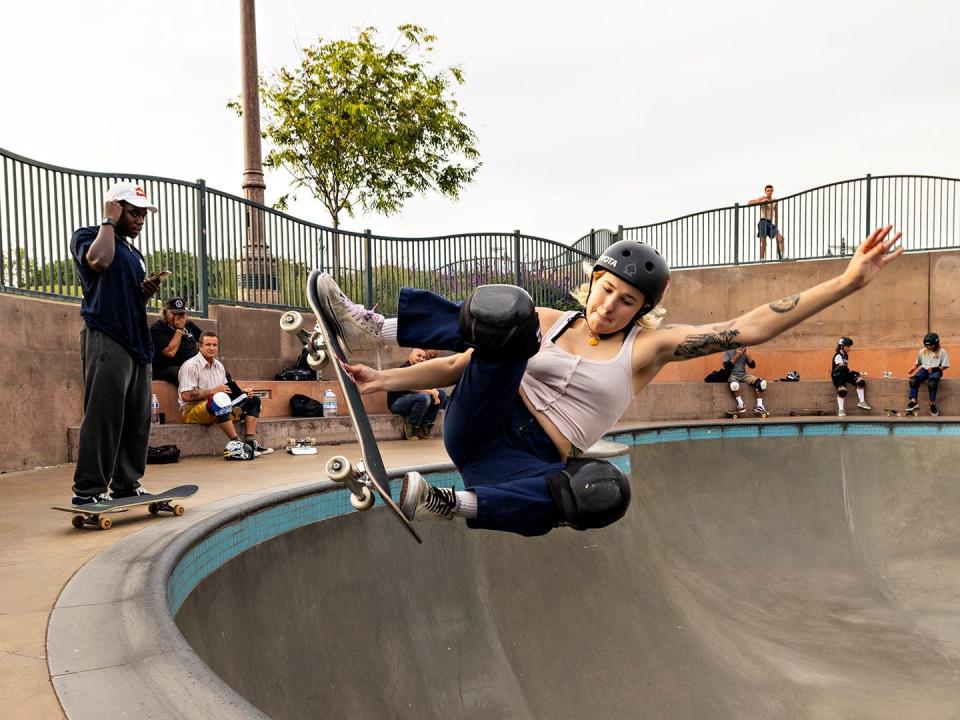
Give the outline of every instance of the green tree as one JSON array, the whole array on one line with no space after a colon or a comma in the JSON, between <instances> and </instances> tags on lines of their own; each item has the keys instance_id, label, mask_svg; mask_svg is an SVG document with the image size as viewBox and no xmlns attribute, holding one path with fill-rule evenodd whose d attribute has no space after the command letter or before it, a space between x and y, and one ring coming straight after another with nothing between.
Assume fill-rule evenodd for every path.
<instances>
[{"instance_id":1,"label":"green tree","mask_svg":"<svg viewBox=\"0 0 960 720\"><path fill-rule=\"evenodd\" d=\"M465 117L453 95L453 89L465 81L459 66L433 71L427 58L437 38L419 26L407 24L397 27L400 35L394 47L386 50L376 42L376 27L361 29L355 40L321 40L303 50L302 62L294 69L281 68L271 79L261 79L260 92L264 108L264 136L272 146L265 159L266 167L287 169L293 177L293 186L307 188L327 208L336 231L342 211L353 217L355 209L389 215L400 210L407 199L433 190L455 199L463 186L473 179L480 166L475 134L464 122ZM339 238L335 236L333 265L339 271ZM289 194L279 199L277 206L285 209Z\"/></svg>"}]
</instances>

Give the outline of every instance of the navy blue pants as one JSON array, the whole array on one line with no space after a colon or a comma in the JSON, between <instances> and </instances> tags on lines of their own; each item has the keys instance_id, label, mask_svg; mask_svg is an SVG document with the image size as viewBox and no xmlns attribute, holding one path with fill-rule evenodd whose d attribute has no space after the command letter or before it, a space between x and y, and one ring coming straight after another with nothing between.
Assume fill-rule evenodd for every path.
<instances>
[{"instance_id":1,"label":"navy blue pants","mask_svg":"<svg viewBox=\"0 0 960 720\"><path fill-rule=\"evenodd\" d=\"M563 468L564 464L555 446L523 403L518 391L527 360L491 361L472 357L448 402L444 424L444 440L447 451L462 476L465 487L477 493L477 518L467 520L468 527L507 531L529 536L545 534L558 525L561 518L551 498L545 477ZM459 316L461 303L455 303L428 291L403 287L399 298L397 336L399 345L461 352L466 349L459 335Z\"/></svg>"},{"instance_id":2,"label":"navy blue pants","mask_svg":"<svg viewBox=\"0 0 960 720\"><path fill-rule=\"evenodd\" d=\"M909 399L917 400L919 392L919 387L925 380L928 384L929 398L930 403L936 403L938 385L939 381L942 377L942 369L938 367L931 370L921 367L914 374L910 386L908 395Z\"/></svg>"},{"instance_id":3,"label":"navy blue pants","mask_svg":"<svg viewBox=\"0 0 960 720\"><path fill-rule=\"evenodd\" d=\"M388 407L392 413L405 417L410 424L415 427L427 424L433 424L438 416L440 411L445 408L447 400L446 392L442 389L438 389L440 401L435 404L431 395L427 393L409 393L398 398Z\"/></svg>"}]
</instances>

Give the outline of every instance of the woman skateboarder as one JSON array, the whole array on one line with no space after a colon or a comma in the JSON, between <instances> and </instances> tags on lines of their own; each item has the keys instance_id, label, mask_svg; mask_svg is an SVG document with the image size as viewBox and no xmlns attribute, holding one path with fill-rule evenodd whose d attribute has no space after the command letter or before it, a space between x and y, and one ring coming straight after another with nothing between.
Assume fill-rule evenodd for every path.
<instances>
[{"instance_id":1,"label":"woman skateboarder","mask_svg":"<svg viewBox=\"0 0 960 720\"><path fill-rule=\"evenodd\" d=\"M580 529L605 526L624 516L631 494L626 477L610 463L577 457L614 426L637 392L647 385L665 364L766 341L868 284L884 267L903 253L889 227L874 230L862 243L843 274L797 294L760 306L731 321L701 326L677 325L659 326L664 311L658 306L669 284L669 267L657 252L643 243L623 239L609 247L595 264L579 312L534 307L531 297L520 288L504 285L479 286L463 303L453 303L429 291L402 288L396 319L386 319L349 301L327 274L318 278L318 293L326 314L338 323L349 348L394 343L404 347L428 347L458 352L409 367L378 371L363 365L347 365L362 393L423 387L457 386L448 406L444 432L445 447L463 477L466 491L432 487L416 472L406 473L399 502L409 520L467 518L467 526L539 536L562 524Z\"/></svg>"}]
</instances>

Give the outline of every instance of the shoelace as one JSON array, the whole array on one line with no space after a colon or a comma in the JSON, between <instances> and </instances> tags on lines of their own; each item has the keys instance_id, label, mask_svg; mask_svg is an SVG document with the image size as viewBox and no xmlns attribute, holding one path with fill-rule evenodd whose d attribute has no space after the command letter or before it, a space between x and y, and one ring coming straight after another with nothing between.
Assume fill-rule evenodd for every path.
<instances>
[{"instance_id":1,"label":"shoelace","mask_svg":"<svg viewBox=\"0 0 960 720\"><path fill-rule=\"evenodd\" d=\"M425 506L427 510L436 514L445 515L450 515L454 512L456 504L456 500L454 492L450 489L442 488L431 488L426 499Z\"/></svg>"}]
</instances>

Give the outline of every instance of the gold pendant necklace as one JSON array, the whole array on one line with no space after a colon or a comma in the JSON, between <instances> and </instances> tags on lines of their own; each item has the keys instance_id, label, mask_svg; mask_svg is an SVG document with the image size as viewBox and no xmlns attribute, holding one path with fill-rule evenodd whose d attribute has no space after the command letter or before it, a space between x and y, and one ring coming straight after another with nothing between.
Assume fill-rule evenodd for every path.
<instances>
[{"instance_id":1,"label":"gold pendant necklace","mask_svg":"<svg viewBox=\"0 0 960 720\"><path fill-rule=\"evenodd\" d=\"M596 346L599 344L599 340L600 339L595 336L591 336L588 341L588 344L592 346Z\"/></svg>"}]
</instances>

